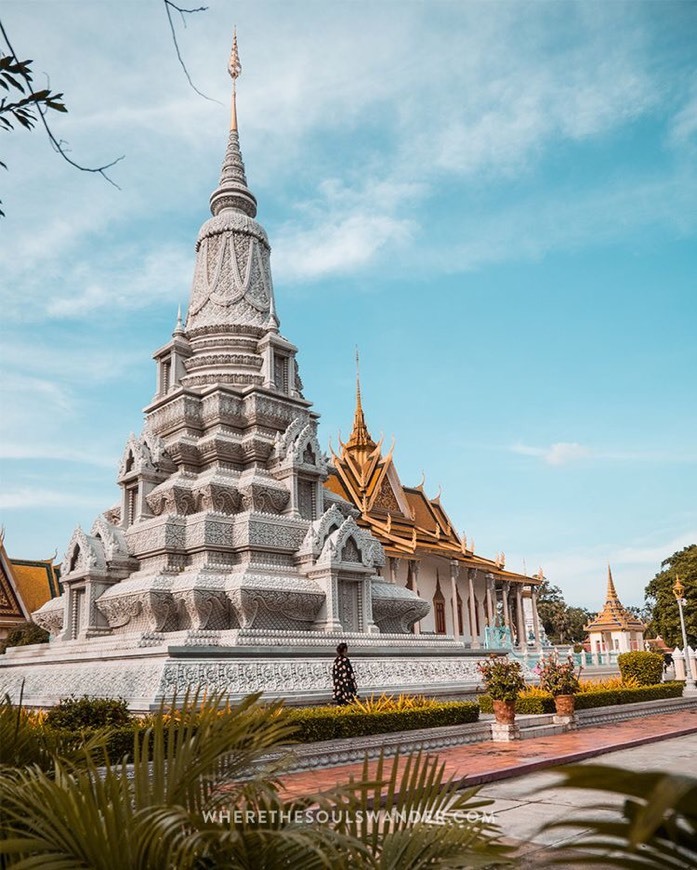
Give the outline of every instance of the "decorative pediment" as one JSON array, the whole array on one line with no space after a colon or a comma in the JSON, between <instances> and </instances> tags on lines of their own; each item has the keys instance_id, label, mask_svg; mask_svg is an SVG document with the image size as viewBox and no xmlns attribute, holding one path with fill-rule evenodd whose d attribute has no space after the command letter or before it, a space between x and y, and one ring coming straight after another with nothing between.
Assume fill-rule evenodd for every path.
<instances>
[{"instance_id":1,"label":"decorative pediment","mask_svg":"<svg viewBox=\"0 0 697 870\"><path fill-rule=\"evenodd\" d=\"M106 561L103 543L99 538L88 535L78 526L73 533L61 567L61 577L63 581L73 576L106 571Z\"/></svg>"},{"instance_id":2,"label":"decorative pediment","mask_svg":"<svg viewBox=\"0 0 697 870\"><path fill-rule=\"evenodd\" d=\"M105 515L100 515L94 522L90 533L93 538L101 540L105 558L108 562L117 559L127 558L130 556L124 533L121 529L117 528L108 521Z\"/></svg>"},{"instance_id":3,"label":"decorative pediment","mask_svg":"<svg viewBox=\"0 0 697 870\"><path fill-rule=\"evenodd\" d=\"M141 438L136 437L134 433L131 433L123 453L119 469L119 479L133 475L137 475L145 471L155 471L149 447Z\"/></svg>"},{"instance_id":4,"label":"decorative pediment","mask_svg":"<svg viewBox=\"0 0 697 870\"><path fill-rule=\"evenodd\" d=\"M369 568L375 568L384 565L385 560L383 548L376 539L368 532L360 528L351 516L343 521L340 527L327 536L318 561L331 564L346 562L357 563Z\"/></svg>"},{"instance_id":5,"label":"decorative pediment","mask_svg":"<svg viewBox=\"0 0 697 870\"><path fill-rule=\"evenodd\" d=\"M278 435L274 449L276 461L281 464L312 466L325 475L327 468L327 458L322 451L317 438L316 424L314 420L308 421L301 417L293 419L283 435Z\"/></svg>"},{"instance_id":6,"label":"decorative pediment","mask_svg":"<svg viewBox=\"0 0 697 870\"><path fill-rule=\"evenodd\" d=\"M319 519L311 523L305 538L299 550L299 555L311 555L316 558L321 552L327 537L333 532L340 528L345 520L345 516L336 504L333 504Z\"/></svg>"},{"instance_id":7,"label":"decorative pediment","mask_svg":"<svg viewBox=\"0 0 697 870\"><path fill-rule=\"evenodd\" d=\"M161 438L146 428L139 437L131 433L123 453L119 469L119 479L148 472L161 471L163 465L167 466L169 471L175 468L165 449L164 443Z\"/></svg>"}]
</instances>

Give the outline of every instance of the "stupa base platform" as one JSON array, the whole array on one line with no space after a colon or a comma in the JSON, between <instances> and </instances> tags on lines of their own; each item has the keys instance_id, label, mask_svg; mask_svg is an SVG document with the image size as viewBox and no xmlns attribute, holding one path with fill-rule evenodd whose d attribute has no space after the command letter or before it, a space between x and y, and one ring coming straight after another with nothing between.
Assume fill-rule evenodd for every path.
<instances>
[{"instance_id":1,"label":"stupa base platform","mask_svg":"<svg viewBox=\"0 0 697 870\"><path fill-rule=\"evenodd\" d=\"M505 650L471 649L449 637L389 635L329 634L241 629L217 632L190 631L143 634L59 642L9 649L0 659L0 693L17 702L22 691L23 704L31 708L51 706L69 695L125 698L134 712L152 711L164 699L182 696L187 689L227 692L233 700L259 691L268 699L284 698L290 703L331 703L332 692L331 669L337 643L347 642L361 695L402 693L436 695L451 695L476 691L480 681L476 663L486 655Z\"/></svg>"}]
</instances>

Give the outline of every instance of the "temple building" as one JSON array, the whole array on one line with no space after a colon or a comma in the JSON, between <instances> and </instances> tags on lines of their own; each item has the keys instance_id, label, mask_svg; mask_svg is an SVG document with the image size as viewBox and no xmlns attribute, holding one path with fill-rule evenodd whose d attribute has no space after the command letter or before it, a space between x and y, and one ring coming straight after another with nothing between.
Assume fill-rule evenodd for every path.
<instances>
[{"instance_id":1,"label":"temple building","mask_svg":"<svg viewBox=\"0 0 697 870\"><path fill-rule=\"evenodd\" d=\"M38 609L51 599L60 595L59 568L53 563L53 559L37 560L10 559L5 548L4 535L0 534L0 640L4 639L12 629L30 620L32 612Z\"/></svg>"},{"instance_id":2,"label":"temple building","mask_svg":"<svg viewBox=\"0 0 697 870\"><path fill-rule=\"evenodd\" d=\"M537 606L538 589L543 579L541 572L533 578L505 569L505 555L501 553L492 561L474 553L474 541L458 535L438 496L431 500L425 493L423 483L415 487L403 487L393 461L393 445L385 455L381 443L373 440L366 425L362 403L360 381L357 374L355 413L352 432L346 443L340 442L340 453L332 452L332 462L325 486L332 492L353 504L359 512L358 523L369 530L382 545L386 555L386 565L378 570L392 583L413 591L431 604L431 611L413 625L414 633L451 635L473 649L514 645L525 648L529 645L539 649L542 642ZM526 630L526 612L532 613L531 630Z\"/></svg>"},{"instance_id":3,"label":"temple building","mask_svg":"<svg viewBox=\"0 0 697 870\"><path fill-rule=\"evenodd\" d=\"M584 629L589 633L590 653L619 653L633 651L640 651L644 649L644 639L645 625L622 605L616 591L610 566L608 564L608 574L606 600L603 610Z\"/></svg>"},{"instance_id":4,"label":"temple building","mask_svg":"<svg viewBox=\"0 0 697 870\"><path fill-rule=\"evenodd\" d=\"M421 488L402 488L391 458L368 435L358 394L355 431L332 466L317 441L318 414L304 394L293 343L281 334L271 273L269 240L257 216L257 200L249 187L239 141L235 84L241 70L235 39L228 69L233 80L231 123L219 181L209 199L211 215L198 232L190 298L185 322L179 315L171 339L155 351L155 395L145 411L143 431L127 438L117 477L119 501L96 517L89 530L75 528L61 566L62 594L45 602L31 617L52 635L49 644L10 649L0 660L0 689L32 706L50 705L70 693L125 697L134 710L149 710L164 698L179 697L191 687L228 692L233 699L256 691L301 702L330 700L331 664L337 642L347 641L362 692L473 692L479 681L477 663L482 645L505 652L513 634L524 646L523 595L533 595L538 580L506 572L503 555L493 562L476 557L471 544L459 538L438 499L429 500Z\"/></svg>"}]
</instances>

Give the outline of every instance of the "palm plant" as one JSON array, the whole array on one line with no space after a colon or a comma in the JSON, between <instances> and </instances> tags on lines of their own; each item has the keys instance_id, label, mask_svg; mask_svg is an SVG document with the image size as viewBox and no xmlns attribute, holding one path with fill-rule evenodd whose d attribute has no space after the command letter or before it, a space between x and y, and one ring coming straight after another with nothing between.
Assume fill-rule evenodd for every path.
<instances>
[{"instance_id":1,"label":"palm plant","mask_svg":"<svg viewBox=\"0 0 697 870\"><path fill-rule=\"evenodd\" d=\"M579 834L573 841L574 863L570 862L567 847L562 845L551 851L548 864L563 867L598 864L632 870L693 870L697 865L697 778L657 771L636 772L609 766L583 764L556 769L563 777L563 786L608 793L624 799L622 804L607 801L585 808L594 811L587 815L580 811L573 816L545 825L545 830L561 827L579 829ZM598 810L605 811L600 819L597 815ZM579 853L584 856L579 862Z\"/></svg>"},{"instance_id":2,"label":"palm plant","mask_svg":"<svg viewBox=\"0 0 697 870\"><path fill-rule=\"evenodd\" d=\"M465 814L484 804L473 800L473 792L458 793L434 761L419 756L390 762L381 759L372 777L366 765L362 779L321 795L292 799L284 797L278 780L279 766L264 763L265 753L290 739L293 728L280 704L261 705L257 695L231 706L219 694L203 700L187 695L174 715L163 706L134 737L132 766L86 752L78 760L53 757L50 771L37 765L0 771L5 839L0 844L0 866L29 870L65 870L69 868L163 870L200 870L217 867L264 868L409 868L451 866L456 854L461 856L457 866L490 866L503 862L506 851L491 824L469 820ZM384 785L386 807L400 806L405 812L404 821L358 822L358 811L380 802ZM436 826L413 820L431 818L437 809L444 810Z\"/></svg>"}]
</instances>

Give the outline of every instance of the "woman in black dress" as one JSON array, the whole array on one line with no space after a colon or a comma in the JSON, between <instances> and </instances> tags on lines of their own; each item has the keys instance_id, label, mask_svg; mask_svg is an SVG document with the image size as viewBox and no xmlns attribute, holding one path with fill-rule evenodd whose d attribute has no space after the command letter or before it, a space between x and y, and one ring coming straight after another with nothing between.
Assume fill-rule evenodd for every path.
<instances>
[{"instance_id":1,"label":"woman in black dress","mask_svg":"<svg viewBox=\"0 0 697 870\"><path fill-rule=\"evenodd\" d=\"M354 700L357 695L357 689L355 677L351 663L347 656L347 644L341 642L336 649L337 655L334 661L332 672L333 683L334 689L333 693L334 701L337 705L344 705L349 704Z\"/></svg>"}]
</instances>

